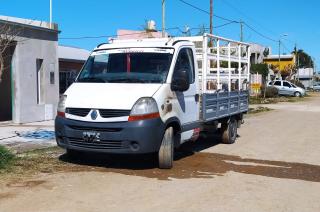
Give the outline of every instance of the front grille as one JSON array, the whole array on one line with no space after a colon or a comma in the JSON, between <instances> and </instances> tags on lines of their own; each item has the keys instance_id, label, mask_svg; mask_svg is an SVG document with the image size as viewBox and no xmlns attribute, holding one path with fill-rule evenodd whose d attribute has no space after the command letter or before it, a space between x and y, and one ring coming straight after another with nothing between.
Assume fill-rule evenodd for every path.
<instances>
[{"instance_id":1,"label":"front grille","mask_svg":"<svg viewBox=\"0 0 320 212\"><path fill-rule=\"evenodd\" d=\"M66 108L66 113L73 115L78 116L84 117L88 115L88 114L91 110L92 109L82 108Z\"/></svg>"},{"instance_id":2,"label":"front grille","mask_svg":"<svg viewBox=\"0 0 320 212\"><path fill-rule=\"evenodd\" d=\"M100 116L104 118L113 118L118 117L129 116L130 114L130 110L124 110L106 109L99 109ZM77 116L84 117L88 115L91 110L92 109L84 108L66 108L66 113Z\"/></svg>"},{"instance_id":3,"label":"front grille","mask_svg":"<svg viewBox=\"0 0 320 212\"><path fill-rule=\"evenodd\" d=\"M78 147L94 149L123 149L124 147L124 146L122 141L114 141L102 140L98 142L85 142L83 139L79 138L70 138L69 136L68 140L70 145Z\"/></svg>"},{"instance_id":4,"label":"front grille","mask_svg":"<svg viewBox=\"0 0 320 212\"><path fill-rule=\"evenodd\" d=\"M99 109L99 114L100 112L101 117L106 118L112 118L116 117L129 116L130 114L130 110L122 110L106 109Z\"/></svg>"},{"instance_id":5,"label":"front grille","mask_svg":"<svg viewBox=\"0 0 320 212\"><path fill-rule=\"evenodd\" d=\"M105 132L118 132L122 130L122 128L108 128L98 127L82 126L72 125L68 125L68 127L74 130L88 131Z\"/></svg>"}]
</instances>

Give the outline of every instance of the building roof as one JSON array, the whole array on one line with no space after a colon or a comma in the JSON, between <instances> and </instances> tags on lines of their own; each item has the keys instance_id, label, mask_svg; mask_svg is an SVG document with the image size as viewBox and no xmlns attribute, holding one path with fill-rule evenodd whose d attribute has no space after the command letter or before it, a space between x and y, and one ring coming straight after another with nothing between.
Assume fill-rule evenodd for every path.
<instances>
[{"instance_id":1,"label":"building roof","mask_svg":"<svg viewBox=\"0 0 320 212\"><path fill-rule=\"evenodd\" d=\"M268 47L263 46L260 44L254 43L250 43L250 49L251 53L256 53L256 52L260 53L258 52L262 52Z\"/></svg>"},{"instance_id":2,"label":"building roof","mask_svg":"<svg viewBox=\"0 0 320 212\"><path fill-rule=\"evenodd\" d=\"M60 61L79 61L83 62L86 61L90 54L90 51L83 49L75 47L59 45L58 48L58 57Z\"/></svg>"},{"instance_id":3,"label":"building roof","mask_svg":"<svg viewBox=\"0 0 320 212\"><path fill-rule=\"evenodd\" d=\"M0 15L0 21L4 22L8 22L8 23L20 25L36 28L48 30L51 30L58 31L58 25L54 23L53 22L51 26L50 27L50 23L42 21L36 20L27 19L19 18L15 17L5 16Z\"/></svg>"}]
</instances>

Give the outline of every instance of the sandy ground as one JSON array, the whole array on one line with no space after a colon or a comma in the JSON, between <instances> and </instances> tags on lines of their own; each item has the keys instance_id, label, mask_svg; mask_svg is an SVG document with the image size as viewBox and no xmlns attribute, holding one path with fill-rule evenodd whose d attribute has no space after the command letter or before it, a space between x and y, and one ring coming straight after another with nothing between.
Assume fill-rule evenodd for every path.
<instances>
[{"instance_id":1,"label":"sandy ground","mask_svg":"<svg viewBox=\"0 0 320 212\"><path fill-rule=\"evenodd\" d=\"M320 95L315 95L312 100L296 103L284 103L267 106L275 109L273 111L249 116L239 132L239 137L236 143L232 145L218 144L213 136L185 146L177 154L173 170L159 170L149 156L135 157L117 157L84 155L85 159L70 161L66 160L63 154L59 159L72 164L82 164L81 169L70 171L63 171L51 174L43 173L31 179L3 184L0 185L0 212L13 212L17 211L26 212L42 211L46 212L61 211L75 212L116 211L252 211L284 211L297 212L310 211L315 212L320 211L320 140L319 135L320 107Z\"/></svg>"}]
</instances>

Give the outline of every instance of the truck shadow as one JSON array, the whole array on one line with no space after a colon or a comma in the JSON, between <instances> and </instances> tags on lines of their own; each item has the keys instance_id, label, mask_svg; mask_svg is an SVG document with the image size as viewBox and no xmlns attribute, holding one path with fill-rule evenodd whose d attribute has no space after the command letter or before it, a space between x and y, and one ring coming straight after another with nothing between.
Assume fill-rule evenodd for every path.
<instances>
[{"instance_id":1,"label":"truck shadow","mask_svg":"<svg viewBox=\"0 0 320 212\"><path fill-rule=\"evenodd\" d=\"M314 182L320 182L320 166L316 165L278 161L244 158L238 156L212 153L198 152L218 144L218 141L212 143L213 137L210 137L185 145L177 151L173 168L169 170L162 170L157 168L156 155L140 155L136 156L122 155L111 155L89 154L85 154L81 157L77 159L70 159L65 155L61 155L59 159L65 162L71 163L76 165L80 165L78 171L90 171L92 167L95 167L94 171L118 173L128 175L159 179L160 180L196 178L213 178L219 176L224 176L226 173L231 172L277 178L288 179L293 179ZM69 171L75 171L74 168Z\"/></svg>"}]
</instances>

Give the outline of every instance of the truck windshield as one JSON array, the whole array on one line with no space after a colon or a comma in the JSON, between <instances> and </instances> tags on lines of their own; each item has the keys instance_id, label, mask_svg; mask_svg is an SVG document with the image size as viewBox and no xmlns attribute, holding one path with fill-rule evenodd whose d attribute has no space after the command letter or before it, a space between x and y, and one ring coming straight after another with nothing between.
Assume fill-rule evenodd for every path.
<instances>
[{"instance_id":1,"label":"truck windshield","mask_svg":"<svg viewBox=\"0 0 320 212\"><path fill-rule=\"evenodd\" d=\"M165 83L172 59L173 51L167 51L165 50L161 52L149 51L112 50L105 50L103 51L95 52L90 56L77 79L77 82L89 82L112 83Z\"/></svg>"}]
</instances>

